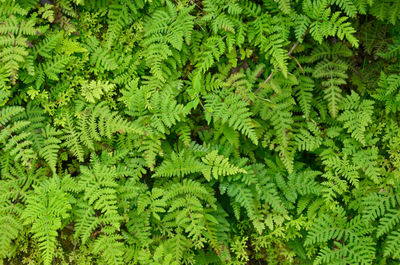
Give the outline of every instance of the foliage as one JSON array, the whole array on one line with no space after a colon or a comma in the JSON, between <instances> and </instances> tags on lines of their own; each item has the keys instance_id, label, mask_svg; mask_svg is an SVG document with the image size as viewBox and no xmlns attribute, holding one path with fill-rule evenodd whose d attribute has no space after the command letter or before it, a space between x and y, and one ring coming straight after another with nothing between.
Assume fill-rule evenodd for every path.
<instances>
[{"instance_id":1,"label":"foliage","mask_svg":"<svg viewBox=\"0 0 400 265\"><path fill-rule=\"evenodd\" d=\"M400 119L400 1L396 0L132 0L0 0L0 264L154 264L400 264Z\"/></svg>"}]
</instances>

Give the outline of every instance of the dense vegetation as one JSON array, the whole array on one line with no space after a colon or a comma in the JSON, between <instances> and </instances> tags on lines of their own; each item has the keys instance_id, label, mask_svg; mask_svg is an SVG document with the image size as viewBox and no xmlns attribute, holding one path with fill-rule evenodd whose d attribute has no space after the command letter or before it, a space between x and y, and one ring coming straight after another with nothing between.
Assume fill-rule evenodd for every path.
<instances>
[{"instance_id":1,"label":"dense vegetation","mask_svg":"<svg viewBox=\"0 0 400 265\"><path fill-rule=\"evenodd\" d=\"M400 1L394 0L59 0L0 0L0 264L75 264L79 265L100 264L364 264L400 264Z\"/></svg>"}]
</instances>

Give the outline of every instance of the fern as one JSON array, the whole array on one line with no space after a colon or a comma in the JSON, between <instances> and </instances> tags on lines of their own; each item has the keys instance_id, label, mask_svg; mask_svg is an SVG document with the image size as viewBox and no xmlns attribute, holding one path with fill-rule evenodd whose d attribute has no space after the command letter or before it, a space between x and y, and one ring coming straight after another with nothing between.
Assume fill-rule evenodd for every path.
<instances>
[{"instance_id":1,"label":"fern","mask_svg":"<svg viewBox=\"0 0 400 265\"><path fill-rule=\"evenodd\" d=\"M290 94L285 91L283 91L274 97L270 107L269 112L267 118L270 119L272 125L275 132L276 137L275 141L277 145L278 145L276 149L279 153L281 159L290 174L293 170L293 163L292 138L292 127L293 121L291 111L294 101Z\"/></svg>"},{"instance_id":2,"label":"fern","mask_svg":"<svg viewBox=\"0 0 400 265\"><path fill-rule=\"evenodd\" d=\"M399 17L399 3L395 1L390 1L386 2L377 3L379 2L377 2L372 5L371 9L371 13L379 19L382 20L387 20L394 25Z\"/></svg>"},{"instance_id":3,"label":"fern","mask_svg":"<svg viewBox=\"0 0 400 265\"><path fill-rule=\"evenodd\" d=\"M154 177L163 176L169 177L174 176L182 177L196 172L200 172L205 169L205 165L199 161L196 157L193 156L189 153L183 152L179 154L173 153L171 154L169 159L165 159L161 165L156 170Z\"/></svg>"},{"instance_id":4,"label":"fern","mask_svg":"<svg viewBox=\"0 0 400 265\"><path fill-rule=\"evenodd\" d=\"M76 231L76 237L80 237L83 244L85 244L95 230L101 223L101 219L95 216L94 214L95 212L93 207L92 207L86 202L87 203L82 203L78 204L79 208L75 211L76 219L76 227L75 225Z\"/></svg>"},{"instance_id":5,"label":"fern","mask_svg":"<svg viewBox=\"0 0 400 265\"><path fill-rule=\"evenodd\" d=\"M9 252L9 248L11 244L12 240L17 238L19 234L23 227L19 219L15 215L11 214L6 214L8 215L1 215L0 220L0 229L1 227L0 240L1 245L0 250L0 257L5 258Z\"/></svg>"},{"instance_id":6,"label":"fern","mask_svg":"<svg viewBox=\"0 0 400 265\"><path fill-rule=\"evenodd\" d=\"M324 98L328 103L328 108L330 113L333 118L337 117L340 103L342 98L340 86L346 84L347 74L346 75L347 66L345 62L340 60L332 61L324 60L317 64L315 71L313 73L313 77L318 78L323 78L324 80L322 84L324 88Z\"/></svg>"},{"instance_id":7,"label":"fern","mask_svg":"<svg viewBox=\"0 0 400 265\"><path fill-rule=\"evenodd\" d=\"M123 264L123 260L122 257L124 249L123 251L123 245L119 240L123 239L122 238L121 236L102 236L98 238L94 244L94 253L101 254L103 260L109 264L116 265Z\"/></svg>"},{"instance_id":8,"label":"fern","mask_svg":"<svg viewBox=\"0 0 400 265\"><path fill-rule=\"evenodd\" d=\"M235 184L237 185L233 185L229 186L228 191L228 195L234 198L235 202L237 203L244 208L245 208L246 212L249 217L249 218L254 219L256 216L255 210L253 204L253 195L250 189L249 189L242 184Z\"/></svg>"},{"instance_id":9,"label":"fern","mask_svg":"<svg viewBox=\"0 0 400 265\"><path fill-rule=\"evenodd\" d=\"M363 223L359 221L359 217L352 220L345 225L346 223L343 218L343 212L340 212L336 219L328 216L321 216L315 224L305 242L306 245L318 242L325 242L331 239L340 240L345 240L348 245L340 244L336 240L334 246L339 249L333 251L328 248L326 248L321 252L316 260L316 264L321 264L321 262L331 262L338 261L338 256L350 263L367 263L372 262L374 249L372 240L367 235L371 228L366 227Z\"/></svg>"},{"instance_id":10,"label":"fern","mask_svg":"<svg viewBox=\"0 0 400 265\"><path fill-rule=\"evenodd\" d=\"M51 62L47 62L47 63L43 65L44 72L45 72L47 77L52 80L58 80L58 74L64 71L64 69L69 62L70 62L71 58L69 57L59 56L61 57L57 57Z\"/></svg>"},{"instance_id":11,"label":"fern","mask_svg":"<svg viewBox=\"0 0 400 265\"><path fill-rule=\"evenodd\" d=\"M399 17L400 0L276 0L254 1L204 0L200 1L142 0L129 1L37 0L0 0L0 264L250 264L397 264L400 259L400 216L399 212L400 140L398 112L400 105Z\"/></svg>"},{"instance_id":12,"label":"fern","mask_svg":"<svg viewBox=\"0 0 400 265\"><path fill-rule=\"evenodd\" d=\"M394 112L398 109L399 102L399 98L398 93L396 93L398 88L400 85L400 77L397 75L393 75L387 76L383 73L382 72L380 78L379 83L378 82L379 87L376 92L377 92L374 96L377 100L386 102L385 103L386 111L387 113Z\"/></svg>"},{"instance_id":13,"label":"fern","mask_svg":"<svg viewBox=\"0 0 400 265\"><path fill-rule=\"evenodd\" d=\"M83 161L84 151L80 143L79 137L79 133L76 131L75 127L74 122L70 114L67 114L65 118L66 118L64 130L64 136L63 138L64 142L63 144L69 148L70 148L73 153L78 159L79 161Z\"/></svg>"},{"instance_id":14,"label":"fern","mask_svg":"<svg viewBox=\"0 0 400 265\"><path fill-rule=\"evenodd\" d=\"M204 177L209 181L211 177L211 175L216 179L218 179L218 175L219 176L231 175L239 173L246 173L246 171L235 166L229 164L229 163L228 159L223 157L223 156L218 155L218 151L213 151L206 156L202 159L206 166L204 167L203 172Z\"/></svg>"},{"instance_id":15,"label":"fern","mask_svg":"<svg viewBox=\"0 0 400 265\"><path fill-rule=\"evenodd\" d=\"M178 104L171 96L167 91L166 93L158 94L153 95L150 103L152 107L151 111L152 115L150 119L151 124L159 131L162 133L166 132L167 128L170 128L178 122L182 120L187 113L182 104Z\"/></svg>"},{"instance_id":16,"label":"fern","mask_svg":"<svg viewBox=\"0 0 400 265\"><path fill-rule=\"evenodd\" d=\"M373 106L373 102L366 100L362 102L359 102L360 100L359 96L354 92L343 100L344 111L338 118L338 120L344 122L343 125L354 138L359 141L364 145L366 144L365 139L364 133L366 128L368 124L372 122Z\"/></svg>"},{"instance_id":17,"label":"fern","mask_svg":"<svg viewBox=\"0 0 400 265\"><path fill-rule=\"evenodd\" d=\"M122 118L117 113L110 110L107 105L102 102L91 108L86 109L78 115L78 126L75 125L75 122L70 115L67 115L65 124L63 140L65 140L64 145L70 148L73 153L79 160L83 160L84 153L81 144L83 144L92 149L94 148L94 141L100 141L103 137L112 138L113 134L117 132L121 134L125 133L136 134L143 134L143 132L137 125Z\"/></svg>"},{"instance_id":18,"label":"fern","mask_svg":"<svg viewBox=\"0 0 400 265\"><path fill-rule=\"evenodd\" d=\"M37 154L32 148L33 143L30 139L31 134L29 131L25 131L30 124L30 122L26 120L21 119L21 117L17 117L14 119L11 117L19 112L23 111L23 109L17 108L7 108L2 114L1 120L3 124L8 123L3 129L0 134L0 142L2 142L3 150L10 153L11 156L13 156L15 161L22 161L24 165L28 166L32 164L33 160L37 159ZM11 122L12 119L15 122Z\"/></svg>"},{"instance_id":19,"label":"fern","mask_svg":"<svg viewBox=\"0 0 400 265\"><path fill-rule=\"evenodd\" d=\"M258 141L255 133L254 126L250 118L251 114L247 108L248 104L235 95L231 95L225 98L223 103L218 95L210 95L206 97L206 104L205 106L206 110L209 114L208 123L212 115L214 122L228 123L228 126L232 127L233 129L238 130L244 134L251 139L254 144L257 144Z\"/></svg>"},{"instance_id":20,"label":"fern","mask_svg":"<svg viewBox=\"0 0 400 265\"><path fill-rule=\"evenodd\" d=\"M339 6L342 10L343 9L347 16L348 15L349 17L353 17L356 15L357 11L357 9L353 2L354 1L344 0L332 0L328 2L332 3L330 4L335 4Z\"/></svg>"},{"instance_id":21,"label":"fern","mask_svg":"<svg viewBox=\"0 0 400 265\"><path fill-rule=\"evenodd\" d=\"M296 14L294 15L293 15L295 30L296 39L301 42L303 41L304 36L307 31L309 25L311 21L310 20L307 16L303 15Z\"/></svg>"},{"instance_id":22,"label":"fern","mask_svg":"<svg viewBox=\"0 0 400 265\"><path fill-rule=\"evenodd\" d=\"M51 127L49 127L49 126L45 128L45 132L44 133L46 138L45 139L43 143L45 145L40 149L39 153L46 161L49 165L54 174L56 172L56 168L57 160L58 155L57 155L60 148L59 144L61 143L61 140L56 137L60 135L60 132L55 130Z\"/></svg>"},{"instance_id":23,"label":"fern","mask_svg":"<svg viewBox=\"0 0 400 265\"><path fill-rule=\"evenodd\" d=\"M92 37L87 39L87 49L92 52L91 53L91 57L90 59L93 65L100 67L105 70L114 70L118 68L118 66L116 60L109 54L108 50L104 48L99 45L99 41L94 37Z\"/></svg>"},{"instance_id":24,"label":"fern","mask_svg":"<svg viewBox=\"0 0 400 265\"><path fill-rule=\"evenodd\" d=\"M281 9L283 13L288 14L292 11L291 10L290 1L284 0L273 0L279 4L279 8Z\"/></svg>"},{"instance_id":25,"label":"fern","mask_svg":"<svg viewBox=\"0 0 400 265\"><path fill-rule=\"evenodd\" d=\"M81 92L83 97L84 97L87 102L94 103L101 98L102 95L107 93L113 90L114 86L113 85L108 83L109 82L94 81L88 82L86 81L82 83L82 85Z\"/></svg>"},{"instance_id":26,"label":"fern","mask_svg":"<svg viewBox=\"0 0 400 265\"><path fill-rule=\"evenodd\" d=\"M320 129L313 123L312 122L308 122L305 127L300 129L297 133L295 137L295 141L297 144L299 152L300 151L306 150L307 151L313 151L320 147L322 143L322 133Z\"/></svg>"},{"instance_id":27,"label":"fern","mask_svg":"<svg viewBox=\"0 0 400 265\"><path fill-rule=\"evenodd\" d=\"M60 33L49 36L48 35L44 41L35 46L35 52L36 56L41 56L47 58L51 58L52 54L52 50L53 52L59 44L62 38L62 34L61 35Z\"/></svg>"},{"instance_id":28,"label":"fern","mask_svg":"<svg viewBox=\"0 0 400 265\"><path fill-rule=\"evenodd\" d=\"M394 231L388 236L387 245L387 246L384 251L384 254L388 256L392 256L394 258L398 259L399 257L399 250L398 246L399 238L399 231Z\"/></svg>"},{"instance_id":29,"label":"fern","mask_svg":"<svg viewBox=\"0 0 400 265\"><path fill-rule=\"evenodd\" d=\"M28 48L26 36L30 36L35 35L37 31L34 24L35 24L34 20L25 20L19 21L16 16L12 15L0 26L0 47L2 47L2 51L0 53L0 59L5 65L6 72L9 77L12 84L15 85L18 78L18 70L20 69L20 65L24 63L25 59L28 55L27 46Z\"/></svg>"},{"instance_id":30,"label":"fern","mask_svg":"<svg viewBox=\"0 0 400 265\"><path fill-rule=\"evenodd\" d=\"M57 230L61 228L61 221L69 216L68 212L71 206L66 195L62 190L58 179L54 178L47 181L43 182L41 186L37 187L34 192L29 195L26 209L22 212L22 217L24 220L24 225L31 224L32 228L33 237L39 241L39 247L42 253L44 264L51 264L56 246L57 238Z\"/></svg>"},{"instance_id":31,"label":"fern","mask_svg":"<svg viewBox=\"0 0 400 265\"><path fill-rule=\"evenodd\" d=\"M313 80L310 78L301 76L299 85L296 88L296 96L299 102L299 104L304 114L306 119L308 119L310 114L312 99L312 93L314 85Z\"/></svg>"},{"instance_id":32,"label":"fern","mask_svg":"<svg viewBox=\"0 0 400 265\"><path fill-rule=\"evenodd\" d=\"M117 199L115 187L117 186L113 179L116 178L116 172L112 169L102 166L97 163L95 163L92 170L86 167L81 168L82 175L78 183L79 189L85 192L83 199L88 201L89 205L93 205L95 210L99 210L106 215L117 215L117 209L116 205L117 203Z\"/></svg>"},{"instance_id":33,"label":"fern","mask_svg":"<svg viewBox=\"0 0 400 265\"><path fill-rule=\"evenodd\" d=\"M254 41L257 46L259 46L262 51L266 53L266 55L272 57L272 62L274 66L279 67L285 77L286 77L288 73L287 62L288 58L287 51L283 48L286 44L286 38L285 29L280 25L278 20L272 18L267 15L259 17L253 21L250 25L248 36L249 36L250 41ZM285 1L279 1L282 2L287 2Z\"/></svg>"}]
</instances>

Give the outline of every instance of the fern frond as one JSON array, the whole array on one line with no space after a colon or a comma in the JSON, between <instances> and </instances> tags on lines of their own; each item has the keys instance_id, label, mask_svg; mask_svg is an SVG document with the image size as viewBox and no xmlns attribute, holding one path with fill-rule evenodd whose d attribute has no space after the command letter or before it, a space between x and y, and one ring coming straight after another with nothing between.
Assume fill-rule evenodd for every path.
<instances>
[{"instance_id":1,"label":"fern frond","mask_svg":"<svg viewBox=\"0 0 400 265\"><path fill-rule=\"evenodd\" d=\"M304 114L306 119L308 120L311 109L312 96L312 92L314 87L314 83L312 79L309 77L305 76L301 76L299 80L299 85L295 87L296 95L296 96L299 102L299 104Z\"/></svg>"},{"instance_id":2,"label":"fern frond","mask_svg":"<svg viewBox=\"0 0 400 265\"><path fill-rule=\"evenodd\" d=\"M60 148L61 139L57 138L61 133L58 131L49 126L47 126L44 131L45 139L42 147L39 152L40 156L42 156L46 161L49 165L54 174L56 171L56 165L58 158L57 154Z\"/></svg>"},{"instance_id":3,"label":"fern frond","mask_svg":"<svg viewBox=\"0 0 400 265\"><path fill-rule=\"evenodd\" d=\"M254 144L258 144L258 139L255 133L255 126L251 118L251 113L248 109L248 103L242 100L239 96L235 95L230 95L225 98L223 102L219 96L212 94L205 97L206 102L205 107L206 111L213 117L214 123L219 121L223 124L226 123L232 128L241 132L251 139Z\"/></svg>"},{"instance_id":4,"label":"fern frond","mask_svg":"<svg viewBox=\"0 0 400 265\"><path fill-rule=\"evenodd\" d=\"M117 235L102 235L95 241L93 247L94 247L93 251L97 254L100 254L105 263L112 265L120 265L124 264L123 259L124 250L124 246L122 242L121 243L122 237L123 236Z\"/></svg>"},{"instance_id":5,"label":"fern frond","mask_svg":"<svg viewBox=\"0 0 400 265\"><path fill-rule=\"evenodd\" d=\"M60 184L58 178L54 178L43 182L41 186L38 187L28 196L26 209L22 212L22 219L24 219L24 225L32 224L31 232L33 233L33 237L39 241L39 247L42 253L42 258L45 265L51 265L57 241L57 230L61 228L61 221L69 216L68 212L71 206L65 193L60 188Z\"/></svg>"},{"instance_id":6,"label":"fern frond","mask_svg":"<svg viewBox=\"0 0 400 265\"><path fill-rule=\"evenodd\" d=\"M372 121L373 110L373 106L374 102L370 100L364 100L360 103L360 98L358 94L352 91L352 94L346 97L342 102L342 108L345 111L338 116L338 121L342 121L343 125L352 136L355 139L359 141L364 145L366 144L364 135L366 128Z\"/></svg>"},{"instance_id":7,"label":"fern frond","mask_svg":"<svg viewBox=\"0 0 400 265\"><path fill-rule=\"evenodd\" d=\"M210 181L212 175L216 180L220 176L232 175L240 173L247 173L246 171L238 167L234 166L230 164L228 159L223 156L219 155L217 150L215 150L205 156L202 160L205 165L204 169L202 171L203 174L206 179L206 180Z\"/></svg>"},{"instance_id":8,"label":"fern frond","mask_svg":"<svg viewBox=\"0 0 400 265\"><path fill-rule=\"evenodd\" d=\"M342 92L339 86L346 84L346 80L348 77L346 71L348 67L346 63L342 60L338 60L332 61L324 60L316 65L316 69L313 73L313 77L325 79L321 83L324 88L324 98L328 103L328 108L330 113L332 117L336 118L339 111L339 107L342 97Z\"/></svg>"},{"instance_id":9,"label":"fern frond","mask_svg":"<svg viewBox=\"0 0 400 265\"><path fill-rule=\"evenodd\" d=\"M180 154L172 153L169 158L164 160L162 164L155 170L155 174L153 174L153 177L163 176L170 177L174 176L177 177L181 177L197 172L201 172L206 169L204 164L203 164L196 158L189 153L185 152L181 152Z\"/></svg>"},{"instance_id":10,"label":"fern frond","mask_svg":"<svg viewBox=\"0 0 400 265\"><path fill-rule=\"evenodd\" d=\"M80 85L82 85L81 90L82 95L86 100L86 101L90 103L94 103L101 98L102 95L107 93L114 89L114 85L109 83L108 81L104 81L104 82L99 80L97 81L92 80L91 82L85 81Z\"/></svg>"},{"instance_id":11,"label":"fern frond","mask_svg":"<svg viewBox=\"0 0 400 265\"><path fill-rule=\"evenodd\" d=\"M4 213L0 212L0 258L5 258L9 252L12 240L16 239L21 231L22 231L23 227L20 220L19 219L15 214L8 213Z\"/></svg>"}]
</instances>

